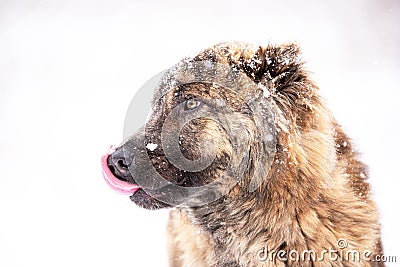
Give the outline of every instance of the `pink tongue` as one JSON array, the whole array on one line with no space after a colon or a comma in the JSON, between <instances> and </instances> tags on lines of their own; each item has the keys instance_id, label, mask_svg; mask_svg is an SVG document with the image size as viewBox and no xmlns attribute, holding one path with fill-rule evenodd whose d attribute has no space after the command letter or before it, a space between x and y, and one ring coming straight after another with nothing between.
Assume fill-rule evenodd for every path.
<instances>
[{"instance_id":1,"label":"pink tongue","mask_svg":"<svg viewBox=\"0 0 400 267\"><path fill-rule=\"evenodd\" d=\"M102 170L103 176L107 184L114 190L119 193L127 195L133 195L140 187L137 185L133 184L120 180L112 173L107 164L107 161L108 157L112 152L111 150L110 152L102 156L101 159Z\"/></svg>"}]
</instances>

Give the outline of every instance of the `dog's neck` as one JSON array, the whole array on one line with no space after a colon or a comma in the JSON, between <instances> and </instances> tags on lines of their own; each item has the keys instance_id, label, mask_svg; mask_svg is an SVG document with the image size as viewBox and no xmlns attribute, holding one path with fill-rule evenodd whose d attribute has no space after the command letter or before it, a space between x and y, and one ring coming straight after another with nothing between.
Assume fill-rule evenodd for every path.
<instances>
[{"instance_id":1,"label":"dog's neck","mask_svg":"<svg viewBox=\"0 0 400 267\"><path fill-rule=\"evenodd\" d=\"M268 196L258 191L250 193L243 198L232 199L228 196L216 202L200 207L187 209L186 211L191 221L201 227L207 235L217 254L232 258L232 260L236 260L237 255L242 255L246 265L251 263L250 259L253 257L256 263L258 252L268 246L268 251L276 251L280 249L287 249L288 244L296 244L296 249L300 249L304 250L309 249L307 245L307 240L303 231L297 207L300 205L303 212L312 210L312 202L315 206L317 202L312 196L300 200L302 194L290 192L289 187L281 191L278 190Z\"/></svg>"},{"instance_id":2,"label":"dog's neck","mask_svg":"<svg viewBox=\"0 0 400 267\"><path fill-rule=\"evenodd\" d=\"M348 186L351 175L359 175L363 165L355 159L355 155L347 155L345 160L341 156L329 158L326 154L333 151L323 151L323 145L313 150L309 149L304 157L296 156L297 162L293 165L293 159L289 157L287 153L277 153L277 160L282 164L274 164L271 168L270 175L265 184L256 191L249 193L239 189L215 202L199 207L186 209L190 221L203 229L216 252L242 264L259 264L258 256L261 250L276 251L280 250L301 252L313 250L317 253L331 249L338 250L337 243L339 239L343 239L350 244L352 248L376 251L376 240L379 240L379 224L374 220L376 212L372 202L368 198L368 186L358 193ZM313 155L316 153L325 153L325 155ZM366 209L372 213L366 214ZM330 168L333 164L336 168Z\"/></svg>"}]
</instances>

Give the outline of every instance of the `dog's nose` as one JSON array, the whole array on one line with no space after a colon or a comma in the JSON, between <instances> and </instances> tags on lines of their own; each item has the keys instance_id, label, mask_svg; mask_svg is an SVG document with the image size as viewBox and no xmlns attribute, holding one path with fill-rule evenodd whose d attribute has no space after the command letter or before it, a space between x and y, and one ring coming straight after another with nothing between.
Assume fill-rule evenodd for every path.
<instances>
[{"instance_id":1,"label":"dog's nose","mask_svg":"<svg viewBox=\"0 0 400 267\"><path fill-rule=\"evenodd\" d=\"M127 181L126 177L127 178L131 176L129 169L129 165L131 164L133 159L133 155L131 155L125 151L122 147L119 147L109 156L107 161L108 165L108 166L115 176L121 180L126 181Z\"/></svg>"}]
</instances>

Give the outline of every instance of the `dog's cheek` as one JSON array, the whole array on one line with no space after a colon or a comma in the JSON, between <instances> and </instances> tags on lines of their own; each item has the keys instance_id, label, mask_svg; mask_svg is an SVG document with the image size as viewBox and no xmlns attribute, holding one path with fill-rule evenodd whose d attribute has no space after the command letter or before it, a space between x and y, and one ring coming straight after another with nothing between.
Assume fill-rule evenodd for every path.
<instances>
[{"instance_id":1,"label":"dog's cheek","mask_svg":"<svg viewBox=\"0 0 400 267\"><path fill-rule=\"evenodd\" d=\"M221 124L214 120L210 119L197 119L189 123L182 129L181 148L182 154L186 157L191 160L196 160L202 157L202 155L215 154L215 157L217 160L228 155L231 155L232 151L232 147L230 138L229 134L224 129ZM212 144L208 145L204 146L204 144Z\"/></svg>"},{"instance_id":2,"label":"dog's cheek","mask_svg":"<svg viewBox=\"0 0 400 267\"><path fill-rule=\"evenodd\" d=\"M179 143L181 152L184 157L188 159L193 161L198 159L201 157L201 153L200 140L202 134L201 131L200 124L199 120L195 120L195 122L191 121L193 122L188 123L183 127L179 136Z\"/></svg>"}]
</instances>

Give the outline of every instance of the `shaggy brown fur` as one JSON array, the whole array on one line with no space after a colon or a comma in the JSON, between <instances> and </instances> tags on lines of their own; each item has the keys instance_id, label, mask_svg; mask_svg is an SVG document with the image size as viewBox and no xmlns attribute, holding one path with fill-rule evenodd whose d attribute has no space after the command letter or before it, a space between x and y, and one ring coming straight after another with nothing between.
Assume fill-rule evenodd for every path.
<instances>
[{"instance_id":1,"label":"shaggy brown fur","mask_svg":"<svg viewBox=\"0 0 400 267\"><path fill-rule=\"evenodd\" d=\"M299 56L299 48L293 44L277 46L256 47L240 43L223 43L203 51L192 58L193 62L206 60L226 65L243 72L256 84L268 88L276 110L282 117L277 123L277 144L273 163L260 187L254 192L246 192L246 177L225 196L214 202L196 207L176 208L171 211L168 229L170 241L171 266L383 266L382 263L363 260L358 261L331 259L327 253L324 258L315 261L290 259L282 260L275 258L263 261L258 256L274 251L315 251L319 258L329 248L341 251L337 241L344 238L349 244L344 250L371 251L371 259L382 253L377 209L370 197L370 188L366 180L368 175L367 168L359 159L349 139L327 109L319 94L318 89L305 70ZM199 173L181 173L169 164L161 149L148 152L154 166L165 166L167 161L168 168L159 168L159 173L174 183L186 186L197 186L208 182L217 177L223 170L222 166L231 158L232 149L222 129L211 120L198 120L189 124L181 131L184 136L182 153L189 159L199 158L196 142L207 134L217 141L217 158L214 165ZM184 88L176 88L155 104L156 108L147 125L147 140L160 145L160 126L171 108L191 97L214 98L218 97L229 98L229 105L240 117L252 136L249 157L254 159L260 152L259 135L240 95L229 95L228 91L215 85L190 84ZM134 202L149 209L164 206L143 192L131 197ZM256 167L250 163L244 176L250 176Z\"/></svg>"},{"instance_id":2,"label":"shaggy brown fur","mask_svg":"<svg viewBox=\"0 0 400 267\"><path fill-rule=\"evenodd\" d=\"M278 135L278 149L275 162L261 190L246 197L237 198L235 191L228 204L172 211L169 226L172 250L171 260L174 266L247 266L369 266L369 263L329 261L312 262L288 262L270 261L260 262L256 256L260 249L266 246L272 251L278 249L303 251L312 250L319 252L323 249L333 248L338 249L337 240L344 239L355 249L363 250L368 249L376 254L381 254L378 217L375 205L370 198L370 190L365 178L367 174L367 167L357 159L357 154L353 149L350 141L325 107L316 87L298 59L298 48L294 45L253 49L239 44L222 44L202 52L197 58L202 59L210 59L239 66L256 82L263 83L270 88L275 88L274 98L289 123L288 127ZM258 56L263 59L256 68L248 67ZM262 194L261 198L254 194Z\"/></svg>"}]
</instances>

